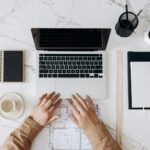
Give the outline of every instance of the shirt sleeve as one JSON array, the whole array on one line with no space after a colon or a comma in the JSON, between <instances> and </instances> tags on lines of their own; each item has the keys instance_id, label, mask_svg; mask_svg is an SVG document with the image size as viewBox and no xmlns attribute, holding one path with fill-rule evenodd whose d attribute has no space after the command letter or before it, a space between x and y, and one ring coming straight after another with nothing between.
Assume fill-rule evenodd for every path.
<instances>
[{"instance_id":1,"label":"shirt sleeve","mask_svg":"<svg viewBox=\"0 0 150 150\"><path fill-rule=\"evenodd\" d=\"M121 150L121 148L120 147L112 137L108 131L103 123L99 121L98 123L89 129L86 130L85 133L90 141L92 145L92 149L95 150Z\"/></svg>"},{"instance_id":2,"label":"shirt sleeve","mask_svg":"<svg viewBox=\"0 0 150 150\"><path fill-rule=\"evenodd\" d=\"M41 126L36 122L29 116L30 117L26 118L22 125L9 135L7 139L4 142L3 147L2 145L2 150L29 150L31 149L31 145L33 140L36 136L42 129L43 127Z\"/></svg>"}]
</instances>

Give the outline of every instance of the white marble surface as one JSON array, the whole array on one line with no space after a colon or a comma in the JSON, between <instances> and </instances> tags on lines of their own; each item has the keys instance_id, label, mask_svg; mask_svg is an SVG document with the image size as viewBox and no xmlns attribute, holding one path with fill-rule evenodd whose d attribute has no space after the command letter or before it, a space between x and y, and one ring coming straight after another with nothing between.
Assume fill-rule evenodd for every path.
<instances>
[{"instance_id":1,"label":"white marble surface","mask_svg":"<svg viewBox=\"0 0 150 150\"><path fill-rule=\"evenodd\" d=\"M0 145L5 138L19 123L30 111L36 99L34 95L35 56L36 52L30 30L33 27L96 27L112 27L112 32L107 49L108 55L108 94L107 99L99 102L101 109L101 115L105 123L108 124L112 131L115 133L116 123L116 57L116 51L120 50L124 51L125 55L127 50L150 51L150 46L144 42L143 34L150 25L150 0L132 0L128 1L129 7L133 12L137 13L139 9L143 9L143 12L140 17L140 22L138 27L133 35L127 38L120 38L115 33L114 28L119 16L124 10L124 6L125 0L0 0L0 49L25 49L26 53L26 82L14 84L2 83L0 85L0 96L8 92L14 91L20 93L24 99L26 107L23 117L14 122L7 121L0 117ZM149 140L150 132L149 126L150 122L149 111L144 112L140 111L129 111L127 107L127 96L126 63L124 65L124 113L124 131L122 135L123 141L123 149L128 150L150 150L150 144Z\"/></svg>"}]
</instances>

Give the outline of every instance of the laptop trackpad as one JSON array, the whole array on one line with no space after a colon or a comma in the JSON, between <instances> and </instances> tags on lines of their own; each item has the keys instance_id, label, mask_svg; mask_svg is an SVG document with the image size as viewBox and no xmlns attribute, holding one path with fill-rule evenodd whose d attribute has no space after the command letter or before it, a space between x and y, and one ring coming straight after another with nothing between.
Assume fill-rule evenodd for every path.
<instances>
[{"instance_id":1,"label":"laptop trackpad","mask_svg":"<svg viewBox=\"0 0 150 150\"><path fill-rule=\"evenodd\" d=\"M55 87L56 91L59 91L62 95L63 98L70 98L72 94L78 93L82 95L83 96L89 95L93 98L96 99L100 99L105 97L106 95L106 89L105 84L106 86L105 82L103 85L103 79L56 79L56 83Z\"/></svg>"}]
</instances>

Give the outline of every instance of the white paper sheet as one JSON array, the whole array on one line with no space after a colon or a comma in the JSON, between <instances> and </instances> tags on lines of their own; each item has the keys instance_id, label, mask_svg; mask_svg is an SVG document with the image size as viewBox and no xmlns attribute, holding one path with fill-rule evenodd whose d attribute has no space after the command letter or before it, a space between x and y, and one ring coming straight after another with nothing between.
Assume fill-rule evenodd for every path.
<instances>
[{"instance_id":1,"label":"white paper sheet","mask_svg":"<svg viewBox=\"0 0 150 150\"><path fill-rule=\"evenodd\" d=\"M132 107L150 107L150 62L131 62L131 81L132 97Z\"/></svg>"}]
</instances>

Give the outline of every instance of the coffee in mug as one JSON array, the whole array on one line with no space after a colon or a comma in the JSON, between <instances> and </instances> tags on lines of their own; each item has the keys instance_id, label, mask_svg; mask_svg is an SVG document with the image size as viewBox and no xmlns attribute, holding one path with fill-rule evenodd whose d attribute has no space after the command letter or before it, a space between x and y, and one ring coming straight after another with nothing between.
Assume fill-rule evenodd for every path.
<instances>
[{"instance_id":1,"label":"coffee in mug","mask_svg":"<svg viewBox=\"0 0 150 150\"><path fill-rule=\"evenodd\" d=\"M5 113L8 113L16 109L16 105L14 101L9 99L5 99L1 102L0 107L1 111Z\"/></svg>"}]
</instances>

